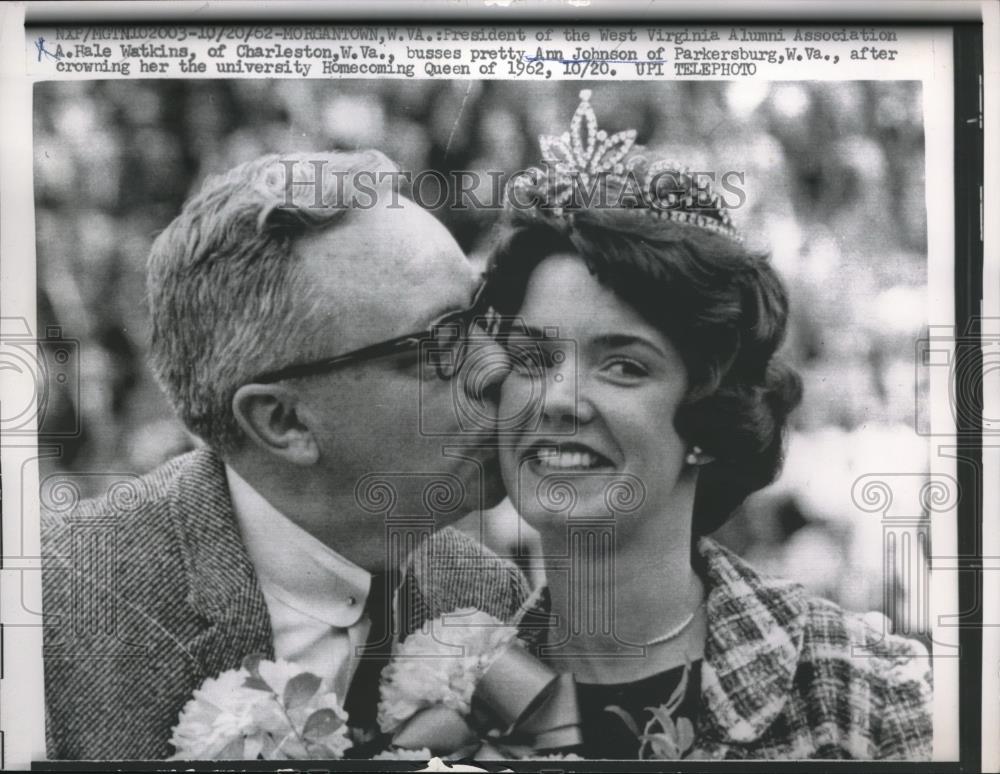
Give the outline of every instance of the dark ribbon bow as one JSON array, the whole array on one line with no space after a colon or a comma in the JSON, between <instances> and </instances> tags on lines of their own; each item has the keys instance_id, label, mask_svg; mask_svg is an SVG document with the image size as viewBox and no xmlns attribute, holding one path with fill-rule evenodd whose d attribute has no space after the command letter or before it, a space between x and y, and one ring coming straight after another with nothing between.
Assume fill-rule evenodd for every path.
<instances>
[{"instance_id":1,"label":"dark ribbon bow","mask_svg":"<svg viewBox=\"0 0 1000 774\"><path fill-rule=\"evenodd\" d=\"M476 733L458 713L439 705L420 711L396 733L393 740L396 745L413 749L428 747L433 753L481 758L531 757L532 753L563 751L583 744L575 684L571 674L558 674L531 655L518 642L512 642L496 659L480 680L473 695L471 724L477 729L496 729L487 734Z\"/></svg>"},{"instance_id":2,"label":"dark ribbon bow","mask_svg":"<svg viewBox=\"0 0 1000 774\"><path fill-rule=\"evenodd\" d=\"M573 748L583 743L574 677L568 673L558 674L531 655L520 645L513 643L504 650L481 679L473 696L474 710L497 719L502 730L495 742L504 747L539 752Z\"/></svg>"}]
</instances>

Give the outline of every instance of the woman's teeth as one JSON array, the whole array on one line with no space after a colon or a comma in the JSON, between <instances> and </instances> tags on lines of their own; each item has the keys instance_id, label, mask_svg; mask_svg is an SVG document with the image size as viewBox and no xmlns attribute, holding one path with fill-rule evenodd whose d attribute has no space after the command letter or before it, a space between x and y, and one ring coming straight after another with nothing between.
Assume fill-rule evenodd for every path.
<instances>
[{"instance_id":1,"label":"woman's teeth","mask_svg":"<svg viewBox=\"0 0 1000 774\"><path fill-rule=\"evenodd\" d=\"M602 465L602 460L595 454L584 451L576 451L570 452L553 449L540 449L537 453L537 460L540 466L557 469L571 469L575 468L582 469L593 468Z\"/></svg>"}]
</instances>

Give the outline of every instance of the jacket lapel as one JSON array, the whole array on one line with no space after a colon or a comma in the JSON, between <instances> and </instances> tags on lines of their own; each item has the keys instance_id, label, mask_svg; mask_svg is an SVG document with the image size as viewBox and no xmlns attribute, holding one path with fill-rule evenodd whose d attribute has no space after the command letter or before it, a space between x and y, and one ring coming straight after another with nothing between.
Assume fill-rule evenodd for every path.
<instances>
[{"instance_id":1,"label":"jacket lapel","mask_svg":"<svg viewBox=\"0 0 1000 774\"><path fill-rule=\"evenodd\" d=\"M708 538L701 538L698 549L705 562L709 590L707 608L709 627L702 670L702 696L708 735L726 744L746 744L759 739L782 711L790 695L802 649L807 605L802 588L795 584L770 580L766 583L738 557Z\"/></svg>"},{"instance_id":2,"label":"jacket lapel","mask_svg":"<svg viewBox=\"0 0 1000 774\"><path fill-rule=\"evenodd\" d=\"M228 669L238 667L247 654L258 653L273 659L273 639L268 611L253 567L241 538L226 481L224 464L211 450L198 450L192 454L184 470L175 479L170 499L170 517L181 548L187 591L185 603L199 624L187 643L187 651L192 656L198 682Z\"/></svg>"}]
</instances>

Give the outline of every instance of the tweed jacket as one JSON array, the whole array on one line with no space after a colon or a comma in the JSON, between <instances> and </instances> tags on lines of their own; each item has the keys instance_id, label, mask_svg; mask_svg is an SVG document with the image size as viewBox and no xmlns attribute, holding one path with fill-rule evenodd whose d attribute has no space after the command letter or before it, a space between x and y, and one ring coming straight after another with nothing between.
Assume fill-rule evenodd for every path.
<instances>
[{"instance_id":1,"label":"tweed jacket","mask_svg":"<svg viewBox=\"0 0 1000 774\"><path fill-rule=\"evenodd\" d=\"M930 757L933 734L931 718L931 674L927 650L917 642L887 633L888 620L875 616L886 627L872 625L873 614L864 617L848 613L827 600L808 595L800 585L761 577L736 555L706 537L697 544L708 589L707 604L708 632L701 672L701 705L695 748L699 757L789 759L832 758L925 760Z\"/></svg>"},{"instance_id":2,"label":"tweed jacket","mask_svg":"<svg viewBox=\"0 0 1000 774\"><path fill-rule=\"evenodd\" d=\"M45 691L48 758L55 760L125 760L162 759L175 752L168 741L184 704L204 679L240 665L246 654L259 653L274 657L269 615L252 564L242 543L221 460L210 450L198 450L172 460L150 474L113 486L104 497L81 502L65 511L42 513ZM521 572L454 529L444 529L422 545L401 571L410 619L401 623L410 630L426 619L463 606L478 606L503 619L513 614L528 592ZM433 557L447 557L445 572L428 572Z\"/></svg>"}]
</instances>

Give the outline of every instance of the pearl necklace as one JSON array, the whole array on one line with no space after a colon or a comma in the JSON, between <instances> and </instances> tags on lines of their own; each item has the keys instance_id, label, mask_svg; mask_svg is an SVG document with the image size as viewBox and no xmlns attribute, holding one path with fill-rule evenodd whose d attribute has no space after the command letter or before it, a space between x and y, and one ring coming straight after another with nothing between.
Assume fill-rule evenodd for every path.
<instances>
[{"instance_id":1,"label":"pearl necklace","mask_svg":"<svg viewBox=\"0 0 1000 774\"><path fill-rule=\"evenodd\" d=\"M704 599L690 614L674 627L664 634L644 643L646 647L667 642L674 639L686 630L694 620L696 615L705 603Z\"/></svg>"}]
</instances>

